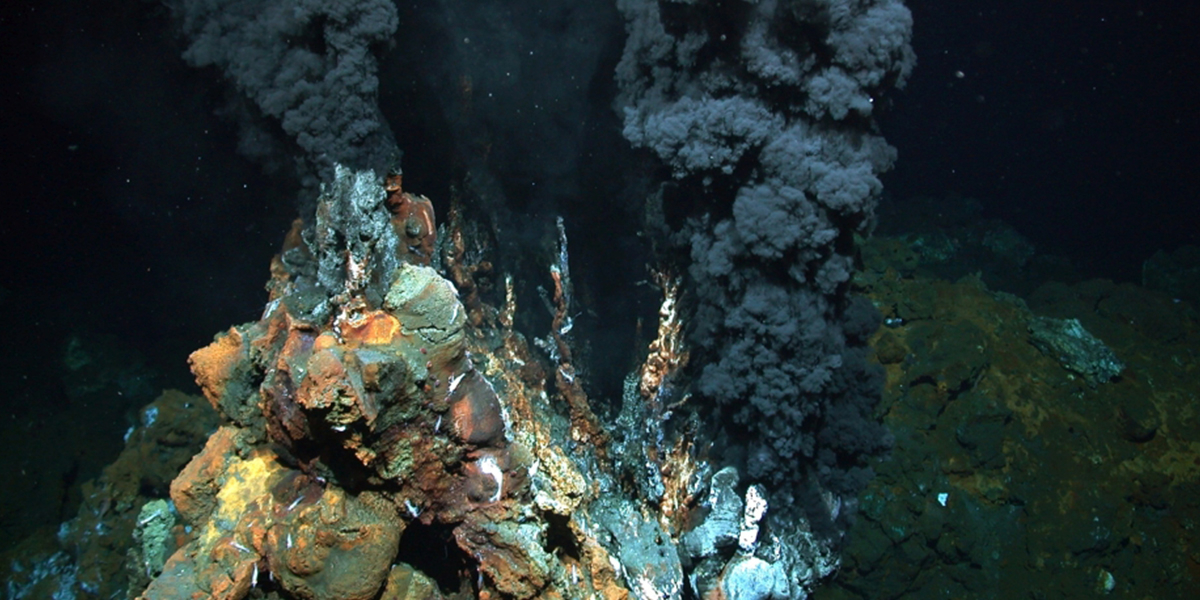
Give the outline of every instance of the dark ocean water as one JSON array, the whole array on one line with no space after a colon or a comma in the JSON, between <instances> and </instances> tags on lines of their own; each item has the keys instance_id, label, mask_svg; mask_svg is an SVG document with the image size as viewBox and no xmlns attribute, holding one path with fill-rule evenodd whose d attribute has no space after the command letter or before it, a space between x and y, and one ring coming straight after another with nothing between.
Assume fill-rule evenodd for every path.
<instances>
[{"instance_id":1,"label":"dark ocean water","mask_svg":"<svg viewBox=\"0 0 1200 600\"><path fill-rule=\"evenodd\" d=\"M0 357L3 471L15 483L4 491L0 544L8 546L39 528L55 528L79 508L79 486L115 458L140 408L168 387L195 393L186 356L230 326L260 317L270 262L297 211L298 182L283 156L247 156L220 72L189 67L181 57L184 47L164 6L144 1L121 6L49 0L5 3L0 21L0 126L3 212L0 218L0 302L6 335ZM880 99L878 129L900 153L894 170L886 176L880 231L895 235L991 219L1015 233L1020 253L1054 257L1052 269L997 274L988 285L1021 294L1048 282L1098 278L1140 285L1144 262L1157 252L1200 244L1200 85L1199 7L1186 3L913 0L915 70L906 87ZM580 287L598 395L619 395L638 316L653 316L655 297L640 286L647 254L624 182L641 169L621 134L611 73L622 47L621 15L605 3L587 3L594 30L557 29L554 9L505 12L511 59L473 81L435 53L441 35L422 26L423 6L401 6L398 39L380 49L380 109L404 152L405 188L430 195L440 213L449 208L452 180L481 155L518 218L543 224L565 214ZM446 123L439 107L455 103L488 134L465 139L462 127ZM540 58L557 46L593 61L577 70L552 68ZM515 232L508 238L516 247L545 245L539 234ZM965 260L947 278L989 267ZM489 106L492 85L505 105ZM568 108L546 111L561 100Z\"/></svg>"}]
</instances>

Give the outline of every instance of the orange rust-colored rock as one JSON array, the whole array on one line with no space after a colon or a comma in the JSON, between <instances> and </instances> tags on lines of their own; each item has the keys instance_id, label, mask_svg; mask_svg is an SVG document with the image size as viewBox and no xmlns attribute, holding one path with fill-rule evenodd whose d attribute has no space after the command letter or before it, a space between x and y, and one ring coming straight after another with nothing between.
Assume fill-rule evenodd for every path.
<instances>
[{"instance_id":1,"label":"orange rust-colored rock","mask_svg":"<svg viewBox=\"0 0 1200 600\"><path fill-rule=\"evenodd\" d=\"M236 428L225 426L219 428L209 439L204 449L187 464L177 478L171 483L170 494L176 508L186 521L199 522L214 510L219 485L217 478L226 470L226 463L234 453L239 432Z\"/></svg>"},{"instance_id":2,"label":"orange rust-colored rock","mask_svg":"<svg viewBox=\"0 0 1200 600\"><path fill-rule=\"evenodd\" d=\"M450 409L451 420L455 433L465 442L476 445L482 445L498 441L503 434L505 425L503 419L502 408L494 391L479 372L473 370L468 373L460 374L451 380Z\"/></svg>"},{"instance_id":3,"label":"orange rust-colored rock","mask_svg":"<svg viewBox=\"0 0 1200 600\"><path fill-rule=\"evenodd\" d=\"M194 527L193 539L172 556L162 574L142 596L150 600L173 598L243 598L260 577L271 577L294 596L319 600L366 600L377 595L386 577L404 528L392 503L370 492L354 496L281 464L280 457L262 447L239 459L233 448L238 431L226 426L182 474L173 489L183 517Z\"/></svg>"},{"instance_id":4,"label":"orange rust-colored rock","mask_svg":"<svg viewBox=\"0 0 1200 600\"><path fill-rule=\"evenodd\" d=\"M667 270L652 270L652 277L656 284L662 291L663 299L660 305L658 331L656 337L649 347L649 353L641 371L639 383L639 391L644 399L659 404L658 396L664 385L687 364L689 357L683 338L683 322L680 317L678 303L680 280Z\"/></svg>"},{"instance_id":5,"label":"orange rust-colored rock","mask_svg":"<svg viewBox=\"0 0 1200 600\"><path fill-rule=\"evenodd\" d=\"M448 215L449 241L448 246L442 257L443 265L447 274L456 285L460 293L460 299L468 312L468 320L473 327L480 327L486 323L494 326L501 315L496 309L485 304L480 297L481 281L493 272L493 266L490 261L484 260L468 261L466 243L463 229L464 225L460 203L456 198L452 201Z\"/></svg>"},{"instance_id":6,"label":"orange rust-colored rock","mask_svg":"<svg viewBox=\"0 0 1200 600\"><path fill-rule=\"evenodd\" d=\"M468 461L463 464L463 490L467 499L476 504L482 504L499 502L512 487L508 482L506 473L511 466L508 453L504 451L488 450L482 450L468 454Z\"/></svg>"},{"instance_id":7,"label":"orange rust-colored rock","mask_svg":"<svg viewBox=\"0 0 1200 600\"><path fill-rule=\"evenodd\" d=\"M294 324L289 328L286 337L279 352L280 356L297 356L306 354L315 350L315 345L320 338L312 328L305 326L301 327Z\"/></svg>"},{"instance_id":8,"label":"orange rust-colored rock","mask_svg":"<svg viewBox=\"0 0 1200 600\"><path fill-rule=\"evenodd\" d=\"M395 506L379 496L369 493L356 497L348 495L334 487L321 491L317 500L310 502L302 497L269 531L263 543L270 571L285 589L299 597L326 600L367 600L376 596L387 576L404 527L395 514Z\"/></svg>"},{"instance_id":9,"label":"orange rust-colored rock","mask_svg":"<svg viewBox=\"0 0 1200 600\"><path fill-rule=\"evenodd\" d=\"M550 582L544 570L537 567L549 560L544 549L536 543L537 534L532 524L520 524L508 520L494 521L487 513L478 512L470 514L464 524L454 531L459 546L479 560L478 568L488 587L494 589L505 597L532 598L543 592Z\"/></svg>"},{"instance_id":10,"label":"orange rust-colored rock","mask_svg":"<svg viewBox=\"0 0 1200 600\"><path fill-rule=\"evenodd\" d=\"M572 349L565 336L571 318L568 303L568 290L569 282L561 269L554 264L549 271L554 283L553 303L555 310L551 326L551 335L557 352L558 364L555 370L555 383L569 409L572 427L571 436L574 441L594 447L602 460L607 460L606 455L608 443L608 436L591 407L587 396L573 364Z\"/></svg>"},{"instance_id":11,"label":"orange rust-colored rock","mask_svg":"<svg viewBox=\"0 0 1200 600\"><path fill-rule=\"evenodd\" d=\"M410 194L403 191L401 175L393 174L386 179L385 188L388 193L386 203L392 215L391 222L394 230L402 242L400 250L400 258L414 264L428 265L432 259L436 237L435 215L431 200L423 196Z\"/></svg>"},{"instance_id":12,"label":"orange rust-colored rock","mask_svg":"<svg viewBox=\"0 0 1200 600\"><path fill-rule=\"evenodd\" d=\"M362 386L360 377L351 377L344 359L353 362L352 354L347 354L335 349L317 351L307 361L306 374L296 393L298 404L311 411L319 411L332 427L344 427L363 418L369 426L375 419L379 411L374 402Z\"/></svg>"},{"instance_id":13,"label":"orange rust-colored rock","mask_svg":"<svg viewBox=\"0 0 1200 600\"><path fill-rule=\"evenodd\" d=\"M426 575L395 563L403 534L418 525L440 534L447 547L420 549L458 563L457 573L440 573L438 581L458 576L457 594L473 588L479 598L563 598L576 596L571 587L602 589L603 597L622 598L621 577L589 524L575 512L599 491L573 460L599 451L587 445L604 439L570 364L563 361L556 370L559 397L567 397L576 438L556 439L545 364L511 328L498 339L470 327L497 321L472 288L473 316L459 300L457 287L428 266L434 249L433 209L427 199L403 193L398 176L387 182L388 220L401 241L399 266L384 274L372 257L379 247L354 237L354 248L339 248L338 213L323 205L317 209L326 229L306 244L295 226L272 269L271 298L260 321L235 328L192 357L198 380L229 422L173 483L172 494L192 531L163 574L146 589L145 598L243 598L266 578L283 596L310 599L440 598L442 594ZM546 548L547 514L556 518L555 549ZM528 421L514 430L509 411ZM563 305L555 325L562 329L567 316ZM451 271L476 273L461 261ZM571 351L559 336L567 360Z\"/></svg>"},{"instance_id":14,"label":"orange rust-colored rock","mask_svg":"<svg viewBox=\"0 0 1200 600\"><path fill-rule=\"evenodd\" d=\"M260 447L241 459L233 446L238 445L240 432L226 426L181 475L172 488L175 502L183 501L182 516L193 528L193 538L170 558L161 575L151 583L142 596L148 600L175 598L216 598L234 600L245 597L255 578L256 565L262 557L261 540L265 529L271 522L271 489L277 480L288 472L271 452Z\"/></svg>"},{"instance_id":15,"label":"orange rust-colored rock","mask_svg":"<svg viewBox=\"0 0 1200 600\"><path fill-rule=\"evenodd\" d=\"M406 563L397 563L390 571L381 600L440 600L444 597L439 590L436 583L427 576Z\"/></svg>"},{"instance_id":16,"label":"orange rust-colored rock","mask_svg":"<svg viewBox=\"0 0 1200 600\"><path fill-rule=\"evenodd\" d=\"M302 250L307 253L307 248L303 240L303 235L304 223L302 219L296 217L293 221L285 237L281 250L282 255L295 250Z\"/></svg>"},{"instance_id":17,"label":"orange rust-colored rock","mask_svg":"<svg viewBox=\"0 0 1200 600\"><path fill-rule=\"evenodd\" d=\"M350 346L367 345L373 345L378 346L392 344L400 330L400 321L389 313L379 310L375 310L360 316L356 319L343 323L339 331L345 344Z\"/></svg>"},{"instance_id":18,"label":"orange rust-colored rock","mask_svg":"<svg viewBox=\"0 0 1200 600\"><path fill-rule=\"evenodd\" d=\"M192 353L189 359L189 364L195 377L205 396L214 407L220 409L219 402L225 392L225 384L233 378L233 370L245 361L247 349L242 334L235 328L231 327L226 333L217 336L213 343Z\"/></svg>"},{"instance_id":19,"label":"orange rust-colored rock","mask_svg":"<svg viewBox=\"0 0 1200 600\"><path fill-rule=\"evenodd\" d=\"M251 353L270 354L275 352L292 337L293 332L299 331L310 331L312 327L295 319L285 305L281 302L279 303L269 304L263 319L255 324L256 330L249 332Z\"/></svg>"},{"instance_id":20,"label":"orange rust-colored rock","mask_svg":"<svg viewBox=\"0 0 1200 600\"><path fill-rule=\"evenodd\" d=\"M316 351L334 348L340 345L340 342L335 334L327 331L320 334L314 339L312 350Z\"/></svg>"}]
</instances>

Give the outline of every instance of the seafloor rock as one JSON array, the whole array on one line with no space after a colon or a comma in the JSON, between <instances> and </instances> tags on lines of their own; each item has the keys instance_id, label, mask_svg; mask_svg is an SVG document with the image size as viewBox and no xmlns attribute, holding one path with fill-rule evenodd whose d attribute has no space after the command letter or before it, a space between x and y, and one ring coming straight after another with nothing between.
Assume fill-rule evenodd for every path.
<instances>
[{"instance_id":1,"label":"seafloor rock","mask_svg":"<svg viewBox=\"0 0 1200 600\"><path fill-rule=\"evenodd\" d=\"M401 562L392 567L388 575L383 592L379 600L439 600L443 597L438 588L436 582L406 563Z\"/></svg>"},{"instance_id":2,"label":"seafloor rock","mask_svg":"<svg viewBox=\"0 0 1200 600\"><path fill-rule=\"evenodd\" d=\"M145 593L146 598L171 598L219 588L230 598L240 597L266 573L285 590L300 598L371 598L380 590L406 524L398 515L459 526L464 540L471 539L479 510L524 487L526 464L517 464L510 455L501 405L489 382L474 368L464 338L465 314L450 284L427 266L400 265L380 309L364 310L320 327L292 315L288 294L272 302L261 322L231 330L194 355L192 365L208 398L234 423L221 429L174 483L171 491L182 516L198 531L193 541L173 557L165 572ZM495 574L496 587L537 571L521 567L515 575ZM512 543L498 564L525 565ZM496 554L489 543L475 552ZM516 596L532 596L543 583Z\"/></svg>"},{"instance_id":3,"label":"seafloor rock","mask_svg":"<svg viewBox=\"0 0 1200 600\"><path fill-rule=\"evenodd\" d=\"M6 598L88 597L107 598L127 597L128 590L141 590L162 568L162 560L176 550L183 532L172 504L164 500L172 479L193 454L203 446L205 438L216 425L217 416L202 399L170 389L138 411L138 423L127 431L124 450L96 479L82 484L82 502L75 516L62 524L56 531L43 531L31 536L0 555L0 571L5 580Z\"/></svg>"},{"instance_id":4,"label":"seafloor rock","mask_svg":"<svg viewBox=\"0 0 1200 600\"><path fill-rule=\"evenodd\" d=\"M643 404L638 434L626 440L621 461L609 460L609 436L590 404L570 361L570 286L564 229L550 275L554 283L554 331L544 344L554 365L535 355L512 326L515 303L511 285L499 310L472 293L469 307L459 300L456 286L432 268L435 230L429 201L403 193L395 177L384 187L369 175L340 169L320 199L313 229L297 223L272 266L269 301L260 321L231 328L190 358L197 381L226 422L172 484L171 497L189 533L141 598L244 598L254 590L302 599L595 598L654 600L682 597L688 578L678 549L689 529L705 524L694 560L704 561L705 585L732 597L799 597L837 561L818 542L787 548L806 528L803 519L768 519L771 540L758 546L758 513L747 530L735 472L719 474L709 494L709 470L692 438L662 432L670 411L655 394L684 360L680 323L674 314L676 285L669 286L654 356L657 385L632 385L626 403ZM460 279L482 272L465 263L460 223L453 223L442 261ZM758 571L780 580L763 589ZM752 556L736 558L735 540Z\"/></svg>"},{"instance_id":5,"label":"seafloor rock","mask_svg":"<svg viewBox=\"0 0 1200 600\"><path fill-rule=\"evenodd\" d=\"M1048 317L1039 317L1032 320L1029 325L1032 343L1050 357L1057 359L1065 368L1082 376L1089 384L1094 385L1106 382L1119 375L1124 365L1103 343L1085 329L1078 319L1056 319Z\"/></svg>"},{"instance_id":6,"label":"seafloor rock","mask_svg":"<svg viewBox=\"0 0 1200 600\"><path fill-rule=\"evenodd\" d=\"M873 465L878 477L865 489L840 576L816 594L821 599L959 597L984 598L1093 598L1102 593L1124 598L1193 598L1200 592L1198 539L1190 523L1200 509L1200 421L1194 411L1197 365L1193 357L1200 334L1200 321L1191 305L1137 286L1101 281L1044 284L1026 300L993 291L971 276L953 283L904 272L872 250L857 281L893 325L878 332L874 345L888 375L881 411L897 441L890 457ZM1056 352L1042 351L1031 342L1029 331L1040 315L1077 320L1126 363L1120 378L1097 386ZM1096 371L1095 382L1107 381L1112 372ZM868 244L892 245L886 238Z\"/></svg>"},{"instance_id":7,"label":"seafloor rock","mask_svg":"<svg viewBox=\"0 0 1200 600\"><path fill-rule=\"evenodd\" d=\"M374 597L395 556L403 529L394 504L370 491L353 496L279 463L275 454L263 449L251 450L243 459L235 449L245 446L244 432L225 426L212 436L204 451L191 462L175 483L171 492L182 517L195 528L193 540L169 559L162 573L144 592L144 598L183 598L207 594L217 597L238 598L268 576L295 597L310 599L366 599Z\"/></svg>"}]
</instances>

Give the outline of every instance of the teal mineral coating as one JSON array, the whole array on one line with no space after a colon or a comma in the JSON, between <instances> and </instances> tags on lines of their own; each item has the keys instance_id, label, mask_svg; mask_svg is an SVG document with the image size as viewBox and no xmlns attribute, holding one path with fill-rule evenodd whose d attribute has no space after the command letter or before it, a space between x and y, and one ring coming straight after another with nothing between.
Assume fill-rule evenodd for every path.
<instances>
[{"instance_id":1,"label":"teal mineral coating","mask_svg":"<svg viewBox=\"0 0 1200 600\"><path fill-rule=\"evenodd\" d=\"M1126 367L1107 346L1084 328L1078 319L1057 319L1045 317L1039 317L1032 320L1029 327L1032 343L1045 354L1059 361L1064 368L1081 376L1092 386L1109 381L1120 373Z\"/></svg>"},{"instance_id":2,"label":"teal mineral coating","mask_svg":"<svg viewBox=\"0 0 1200 600\"><path fill-rule=\"evenodd\" d=\"M162 572L165 562L171 551L171 530L177 521L169 503L162 499L154 499L145 503L142 507L137 520L138 525L133 534L135 539L139 543L141 567L146 574L152 577Z\"/></svg>"},{"instance_id":3,"label":"teal mineral coating","mask_svg":"<svg viewBox=\"0 0 1200 600\"><path fill-rule=\"evenodd\" d=\"M443 278L433 268L404 263L394 273L394 283L389 289L384 299L384 308L400 319L403 332L416 334L423 340L431 344L455 343L461 337L466 321L466 312L457 298L457 291L449 281ZM432 286L432 293L423 293Z\"/></svg>"},{"instance_id":4,"label":"teal mineral coating","mask_svg":"<svg viewBox=\"0 0 1200 600\"><path fill-rule=\"evenodd\" d=\"M682 593L684 575L679 555L670 538L655 519L649 518L640 511L636 503L616 495L601 497L588 508L588 514L592 522L597 523L608 532L613 546L611 550L620 563L626 583L634 600L653 600L657 598L676 598Z\"/></svg>"}]
</instances>

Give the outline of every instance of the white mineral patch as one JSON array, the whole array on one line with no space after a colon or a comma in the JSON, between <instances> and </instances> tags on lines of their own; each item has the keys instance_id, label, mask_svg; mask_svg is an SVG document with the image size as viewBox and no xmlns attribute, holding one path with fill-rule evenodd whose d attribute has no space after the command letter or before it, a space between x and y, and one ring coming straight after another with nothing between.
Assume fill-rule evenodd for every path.
<instances>
[{"instance_id":1,"label":"white mineral patch","mask_svg":"<svg viewBox=\"0 0 1200 600\"><path fill-rule=\"evenodd\" d=\"M765 514L768 506L765 496L758 485L752 485L747 489L741 531L739 535L739 548L743 553L752 554L756 548L759 531L758 523Z\"/></svg>"},{"instance_id":2,"label":"white mineral patch","mask_svg":"<svg viewBox=\"0 0 1200 600\"><path fill-rule=\"evenodd\" d=\"M496 485L496 490L492 497L487 501L491 502L495 502L499 500L502 494L503 474L494 456L490 455L486 455L479 460L479 467L481 472L494 480Z\"/></svg>"}]
</instances>

